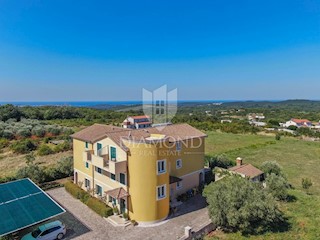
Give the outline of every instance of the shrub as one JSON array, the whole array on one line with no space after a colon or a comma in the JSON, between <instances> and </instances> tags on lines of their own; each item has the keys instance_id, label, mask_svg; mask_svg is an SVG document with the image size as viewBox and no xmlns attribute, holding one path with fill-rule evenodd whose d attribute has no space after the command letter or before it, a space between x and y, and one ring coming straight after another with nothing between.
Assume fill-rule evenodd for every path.
<instances>
[{"instance_id":1,"label":"shrub","mask_svg":"<svg viewBox=\"0 0 320 240\"><path fill-rule=\"evenodd\" d=\"M0 139L0 149L7 147L9 145L9 141L6 139Z\"/></svg>"},{"instance_id":2,"label":"shrub","mask_svg":"<svg viewBox=\"0 0 320 240\"><path fill-rule=\"evenodd\" d=\"M303 189L304 189L308 190L312 185L312 183L310 179L308 178L303 178L302 181L302 185Z\"/></svg>"},{"instance_id":3,"label":"shrub","mask_svg":"<svg viewBox=\"0 0 320 240\"><path fill-rule=\"evenodd\" d=\"M281 135L280 134L276 134L275 138L277 141L281 140Z\"/></svg>"},{"instance_id":4,"label":"shrub","mask_svg":"<svg viewBox=\"0 0 320 240\"><path fill-rule=\"evenodd\" d=\"M31 131L27 128L22 128L17 131L17 135L22 137L26 138L31 136Z\"/></svg>"},{"instance_id":5,"label":"shrub","mask_svg":"<svg viewBox=\"0 0 320 240\"><path fill-rule=\"evenodd\" d=\"M20 140L22 141L17 141L10 146L11 150L15 153L25 154L37 149L37 147L35 143L33 141L29 140Z\"/></svg>"},{"instance_id":6,"label":"shrub","mask_svg":"<svg viewBox=\"0 0 320 240\"><path fill-rule=\"evenodd\" d=\"M2 137L9 140L15 139L13 138L15 137L13 132L11 130L7 130L7 129L2 132Z\"/></svg>"},{"instance_id":7,"label":"shrub","mask_svg":"<svg viewBox=\"0 0 320 240\"><path fill-rule=\"evenodd\" d=\"M95 198L91 197L88 201L86 205L98 214L103 217L107 217L111 215L112 215L112 209L106 205L106 204Z\"/></svg>"},{"instance_id":8,"label":"shrub","mask_svg":"<svg viewBox=\"0 0 320 240\"><path fill-rule=\"evenodd\" d=\"M32 134L38 137L44 137L46 133L45 129L44 128L40 126L36 126L36 127L32 129Z\"/></svg>"},{"instance_id":9,"label":"shrub","mask_svg":"<svg viewBox=\"0 0 320 240\"><path fill-rule=\"evenodd\" d=\"M44 144L43 146L42 144L38 150L38 155L41 156L49 155L54 153L54 152L49 146Z\"/></svg>"},{"instance_id":10,"label":"shrub","mask_svg":"<svg viewBox=\"0 0 320 240\"><path fill-rule=\"evenodd\" d=\"M101 201L96 198L92 197L85 191L75 184L70 181L64 184L66 191L76 198L81 200L84 203L90 208L98 214L103 217L107 217L111 215L112 215L112 208L111 208Z\"/></svg>"}]
</instances>

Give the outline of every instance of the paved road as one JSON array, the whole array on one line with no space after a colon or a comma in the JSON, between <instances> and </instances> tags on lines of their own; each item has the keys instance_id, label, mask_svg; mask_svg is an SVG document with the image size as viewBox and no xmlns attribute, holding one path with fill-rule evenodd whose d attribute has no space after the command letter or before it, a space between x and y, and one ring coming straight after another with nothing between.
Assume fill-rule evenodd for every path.
<instances>
[{"instance_id":1,"label":"paved road","mask_svg":"<svg viewBox=\"0 0 320 240\"><path fill-rule=\"evenodd\" d=\"M205 203L203 197L197 196L185 203L182 211L176 214L176 216L170 219L166 223L153 227L135 227L131 226L126 228L120 227L114 227L104 219L98 215L77 199L75 199L62 188L56 188L47 192L69 212L81 222L80 229L84 224L88 230L72 239L82 240L93 239L91 240L122 239L162 239L160 240L167 239L178 239L184 235L184 226L191 226L196 230L209 221L207 210L205 207ZM70 231L79 232L79 229L74 225ZM66 225L69 227L67 222Z\"/></svg>"}]
</instances>

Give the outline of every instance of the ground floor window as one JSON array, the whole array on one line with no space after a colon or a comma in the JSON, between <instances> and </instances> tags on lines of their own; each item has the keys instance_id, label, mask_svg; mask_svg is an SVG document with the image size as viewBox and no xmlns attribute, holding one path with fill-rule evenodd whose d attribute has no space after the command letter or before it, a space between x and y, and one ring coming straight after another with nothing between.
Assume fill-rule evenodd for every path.
<instances>
[{"instance_id":1,"label":"ground floor window","mask_svg":"<svg viewBox=\"0 0 320 240\"><path fill-rule=\"evenodd\" d=\"M162 199L166 197L166 185L160 185L162 186L157 186L157 200L158 200Z\"/></svg>"},{"instance_id":2,"label":"ground floor window","mask_svg":"<svg viewBox=\"0 0 320 240\"><path fill-rule=\"evenodd\" d=\"M116 199L111 196L109 196L109 202L113 204L114 205L116 205Z\"/></svg>"},{"instance_id":3,"label":"ground floor window","mask_svg":"<svg viewBox=\"0 0 320 240\"><path fill-rule=\"evenodd\" d=\"M96 186L96 194L100 196L102 196L103 191L101 186L97 185Z\"/></svg>"},{"instance_id":4,"label":"ground floor window","mask_svg":"<svg viewBox=\"0 0 320 240\"><path fill-rule=\"evenodd\" d=\"M85 178L85 187L88 189L90 189L90 180Z\"/></svg>"}]
</instances>

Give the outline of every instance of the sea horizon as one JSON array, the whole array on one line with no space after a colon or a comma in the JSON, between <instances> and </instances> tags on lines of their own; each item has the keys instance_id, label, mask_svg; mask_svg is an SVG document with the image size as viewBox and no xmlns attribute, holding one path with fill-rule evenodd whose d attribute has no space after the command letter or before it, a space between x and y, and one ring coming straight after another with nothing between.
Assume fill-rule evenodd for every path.
<instances>
[{"instance_id":1,"label":"sea horizon","mask_svg":"<svg viewBox=\"0 0 320 240\"><path fill-rule=\"evenodd\" d=\"M106 105L114 106L129 105L140 105L144 102L142 101L135 100L127 101L92 101L88 100L90 101L0 101L0 105L13 104L11 105L20 106L61 106L84 107L97 106ZM290 100L292 99L288 99L286 100L178 100L177 102L178 104L187 103L220 103L241 102L278 102ZM319 101L317 100L309 100L312 101ZM299 99L293 99L296 100L301 100ZM306 100L308 99L304 99L302 100Z\"/></svg>"}]
</instances>

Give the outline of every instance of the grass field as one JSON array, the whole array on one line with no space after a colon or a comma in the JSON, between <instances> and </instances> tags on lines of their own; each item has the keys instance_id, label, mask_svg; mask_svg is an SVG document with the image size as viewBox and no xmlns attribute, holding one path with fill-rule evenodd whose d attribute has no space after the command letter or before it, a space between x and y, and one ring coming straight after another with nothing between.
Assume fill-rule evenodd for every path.
<instances>
[{"instance_id":1,"label":"grass field","mask_svg":"<svg viewBox=\"0 0 320 240\"><path fill-rule=\"evenodd\" d=\"M259 236L243 236L239 233L231 234L218 234L210 239L313 239L320 239L320 147L320 143L314 142L307 142L292 138L283 138L279 141L275 141L275 138L271 136L255 135L243 135L214 132L209 132L206 144L206 153L211 155L224 154L231 159L235 159L240 156L244 159L244 163L250 163L258 167L265 161L277 161L283 168L284 173L287 175L289 181L295 188L289 192L296 198L294 201L282 204L281 207L288 218L289 227L288 231L277 233L269 233ZM301 179L306 177L310 178L313 183L309 194L302 190L301 183Z\"/></svg>"},{"instance_id":2,"label":"grass field","mask_svg":"<svg viewBox=\"0 0 320 240\"><path fill-rule=\"evenodd\" d=\"M14 175L19 168L26 166L25 154L15 154L8 150L8 149L6 149L2 152L4 153L0 153L0 178ZM72 151L67 151L69 152L63 152L49 155L45 156L36 156L36 158L35 163L39 163L42 166L54 166L58 160L59 160L63 157L72 156Z\"/></svg>"}]
</instances>

